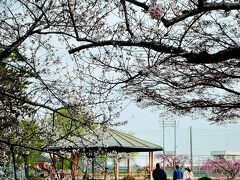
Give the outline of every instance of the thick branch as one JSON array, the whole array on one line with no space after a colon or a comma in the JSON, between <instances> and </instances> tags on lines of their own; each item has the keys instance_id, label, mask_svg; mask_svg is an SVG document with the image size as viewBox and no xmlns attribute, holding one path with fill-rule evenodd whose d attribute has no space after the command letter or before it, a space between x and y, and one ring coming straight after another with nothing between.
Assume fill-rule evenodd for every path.
<instances>
[{"instance_id":1,"label":"thick branch","mask_svg":"<svg viewBox=\"0 0 240 180\"><path fill-rule=\"evenodd\" d=\"M195 64L204 63L214 63L221 62L225 61L229 59L235 59L233 58L240 59L240 47L237 47L233 48L229 48L218 52L214 54L210 54L206 52L196 53L189 53L182 56L185 57L189 63L197 63Z\"/></svg>"},{"instance_id":2,"label":"thick branch","mask_svg":"<svg viewBox=\"0 0 240 180\"><path fill-rule=\"evenodd\" d=\"M131 41L104 41L102 42L96 42L89 44L83 45L69 50L69 53L72 54L78 51L80 51L84 49L93 48L112 45L113 46L135 46L140 47L149 48L158 52L167 53L182 56L180 57L186 58L189 63L194 63L198 64L205 63L215 63L225 61L227 60L237 58L235 59L240 59L240 47L230 48L223 50L213 54L210 54L206 52L194 53L192 52L190 53L176 47L164 45L165 44L150 42L143 42L135 43Z\"/></svg>"},{"instance_id":3,"label":"thick branch","mask_svg":"<svg viewBox=\"0 0 240 180\"><path fill-rule=\"evenodd\" d=\"M132 31L131 30L128 18L126 6L126 1L125 0L121 0L121 1L123 7L125 18L126 26L127 30L129 33L132 39L134 36L134 35Z\"/></svg>"},{"instance_id":4,"label":"thick branch","mask_svg":"<svg viewBox=\"0 0 240 180\"><path fill-rule=\"evenodd\" d=\"M133 4L142 8L147 11L148 11L149 7L145 4L147 3L143 3L136 0L125 0Z\"/></svg>"},{"instance_id":5,"label":"thick branch","mask_svg":"<svg viewBox=\"0 0 240 180\"><path fill-rule=\"evenodd\" d=\"M80 37L79 39L79 36L76 25L73 13L72 12L71 6L69 1L68 0L68 5L69 11L68 11L70 15L70 18L72 22L74 30L76 37L76 38L79 42Z\"/></svg>"},{"instance_id":6,"label":"thick branch","mask_svg":"<svg viewBox=\"0 0 240 180\"><path fill-rule=\"evenodd\" d=\"M111 40L113 41L107 41L97 42L80 46L69 50L69 53L72 54L78 51L80 51L84 49L100 47L105 46L131 46L129 47L133 46L140 47L149 48L158 52L169 53L177 54L180 53L187 53L182 50L175 47L165 45L160 43L148 42L143 42L135 43L131 41L117 41Z\"/></svg>"}]
</instances>

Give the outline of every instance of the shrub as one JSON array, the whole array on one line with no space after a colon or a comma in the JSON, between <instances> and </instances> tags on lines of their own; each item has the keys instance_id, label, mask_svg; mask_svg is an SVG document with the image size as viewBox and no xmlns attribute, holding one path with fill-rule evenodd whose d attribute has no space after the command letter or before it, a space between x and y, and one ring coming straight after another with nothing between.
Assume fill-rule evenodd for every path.
<instances>
[{"instance_id":1,"label":"shrub","mask_svg":"<svg viewBox=\"0 0 240 180\"><path fill-rule=\"evenodd\" d=\"M211 178L207 177L202 177L197 180L213 180Z\"/></svg>"},{"instance_id":2,"label":"shrub","mask_svg":"<svg viewBox=\"0 0 240 180\"><path fill-rule=\"evenodd\" d=\"M33 176L29 177L29 180L44 180L44 178L39 176Z\"/></svg>"}]
</instances>

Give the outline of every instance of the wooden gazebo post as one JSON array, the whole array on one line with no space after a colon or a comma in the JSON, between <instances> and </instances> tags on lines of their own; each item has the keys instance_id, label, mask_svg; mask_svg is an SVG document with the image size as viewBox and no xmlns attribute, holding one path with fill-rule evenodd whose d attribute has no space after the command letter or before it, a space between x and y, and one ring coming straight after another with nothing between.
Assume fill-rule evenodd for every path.
<instances>
[{"instance_id":1,"label":"wooden gazebo post","mask_svg":"<svg viewBox=\"0 0 240 180\"><path fill-rule=\"evenodd\" d=\"M118 159L116 160L114 160L114 175L116 180L120 179L119 178L119 164Z\"/></svg>"},{"instance_id":2,"label":"wooden gazebo post","mask_svg":"<svg viewBox=\"0 0 240 180\"><path fill-rule=\"evenodd\" d=\"M148 157L148 163L149 173L151 173L151 152L149 150Z\"/></svg>"},{"instance_id":3,"label":"wooden gazebo post","mask_svg":"<svg viewBox=\"0 0 240 180\"><path fill-rule=\"evenodd\" d=\"M130 158L128 156L127 163L127 176L129 180L130 178Z\"/></svg>"},{"instance_id":4,"label":"wooden gazebo post","mask_svg":"<svg viewBox=\"0 0 240 180\"><path fill-rule=\"evenodd\" d=\"M148 160L149 163L148 165L149 169L149 175L151 176L149 176L151 180L153 168L153 151L149 151L149 157L148 155L149 161Z\"/></svg>"},{"instance_id":5,"label":"wooden gazebo post","mask_svg":"<svg viewBox=\"0 0 240 180\"><path fill-rule=\"evenodd\" d=\"M75 180L76 180L77 174L77 165L78 155L77 151L75 152L73 152L73 174L72 179Z\"/></svg>"}]
</instances>

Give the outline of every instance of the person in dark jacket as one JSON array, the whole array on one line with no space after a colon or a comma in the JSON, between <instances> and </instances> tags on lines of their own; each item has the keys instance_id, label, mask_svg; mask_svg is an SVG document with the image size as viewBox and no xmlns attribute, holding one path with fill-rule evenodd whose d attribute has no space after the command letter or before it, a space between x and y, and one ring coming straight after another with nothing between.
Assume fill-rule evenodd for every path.
<instances>
[{"instance_id":1,"label":"person in dark jacket","mask_svg":"<svg viewBox=\"0 0 240 180\"><path fill-rule=\"evenodd\" d=\"M156 167L153 171L152 174L154 180L167 180L167 176L165 171L164 170L160 168L160 164L158 163L157 162Z\"/></svg>"},{"instance_id":2,"label":"person in dark jacket","mask_svg":"<svg viewBox=\"0 0 240 180\"><path fill-rule=\"evenodd\" d=\"M173 180L182 180L183 178L183 173L181 169L180 170L179 165L176 165L176 168L173 173Z\"/></svg>"}]
</instances>

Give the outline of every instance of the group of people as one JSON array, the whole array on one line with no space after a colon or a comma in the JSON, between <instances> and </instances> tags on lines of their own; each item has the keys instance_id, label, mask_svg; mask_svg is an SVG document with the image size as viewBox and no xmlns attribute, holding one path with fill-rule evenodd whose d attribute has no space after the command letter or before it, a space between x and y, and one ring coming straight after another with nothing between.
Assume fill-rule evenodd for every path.
<instances>
[{"instance_id":1,"label":"group of people","mask_svg":"<svg viewBox=\"0 0 240 180\"><path fill-rule=\"evenodd\" d=\"M193 173L189 167L185 167L184 173L180 168L179 165L176 165L176 167L173 173L173 180L194 180L194 176ZM160 168L160 164L158 163L157 162L156 167L153 171L152 175L154 180L167 180L167 176L166 172L162 169Z\"/></svg>"}]
</instances>

